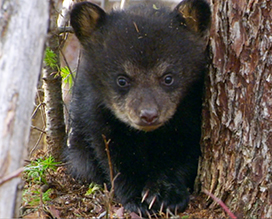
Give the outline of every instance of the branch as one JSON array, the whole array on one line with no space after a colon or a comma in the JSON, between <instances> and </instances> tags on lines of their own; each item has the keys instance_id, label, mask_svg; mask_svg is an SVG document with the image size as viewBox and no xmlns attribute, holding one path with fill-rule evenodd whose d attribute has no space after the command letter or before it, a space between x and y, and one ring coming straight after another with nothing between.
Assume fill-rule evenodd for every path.
<instances>
[{"instance_id":1,"label":"branch","mask_svg":"<svg viewBox=\"0 0 272 219\"><path fill-rule=\"evenodd\" d=\"M58 30L58 34L65 33L74 33L74 31L72 27L70 26L67 26L63 27L58 27L57 32Z\"/></svg>"},{"instance_id":2,"label":"branch","mask_svg":"<svg viewBox=\"0 0 272 219\"><path fill-rule=\"evenodd\" d=\"M110 140L111 139L107 140L105 135L102 135L105 145L106 148L105 148L107 155L108 161L110 172L110 178L112 185L113 183L113 171L111 159L110 155L109 146Z\"/></svg>"},{"instance_id":3,"label":"branch","mask_svg":"<svg viewBox=\"0 0 272 219\"><path fill-rule=\"evenodd\" d=\"M0 178L0 185L1 185L10 180L17 177L21 174L22 171L23 173L24 168L22 167L20 168L6 176L5 176L2 178Z\"/></svg>"},{"instance_id":4,"label":"branch","mask_svg":"<svg viewBox=\"0 0 272 219\"><path fill-rule=\"evenodd\" d=\"M206 195L210 196L213 200L221 206L225 212L229 215L231 219L237 219L237 218L224 203L223 201L215 196L207 190L205 189L203 189L203 191Z\"/></svg>"}]
</instances>

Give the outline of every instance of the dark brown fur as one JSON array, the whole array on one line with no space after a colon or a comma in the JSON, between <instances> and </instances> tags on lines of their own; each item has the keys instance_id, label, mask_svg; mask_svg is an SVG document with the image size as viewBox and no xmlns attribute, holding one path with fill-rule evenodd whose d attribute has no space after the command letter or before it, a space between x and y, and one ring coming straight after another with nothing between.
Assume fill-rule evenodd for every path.
<instances>
[{"instance_id":1,"label":"dark brown fur","mask_svg":"<svg viewBox=\"0 0 272 219\"><path fill-rule=\"evenodd\" d=\"M200 152L199 142L201 133L201 112L203 81L207 65L207 58L205 50L206 42L204 36L208 29L210 20L210 10L208 4L203 0L183 0L173 11L158 4L140 5L124 11L114 11L108 15L98 7L88 2L76 4L71 14L71 23L82 46L82 58L75 85L71 106L71 127L68 144L67 158L70 172L77 178L102 184L105 182L110 187L110 176L103 135L110 140L109 146L113 167L114 174L120 173L115 181L115 194L119 201L128 209L134 211L141 210L143 214L153 210L158 211L163 204L164 211L167 207L171 210L184 210L189 200L189 194L187 187L191 188L196 174L198 159ZM151 200L155 200L150 209Z\"/></svg>"}]
</instances>

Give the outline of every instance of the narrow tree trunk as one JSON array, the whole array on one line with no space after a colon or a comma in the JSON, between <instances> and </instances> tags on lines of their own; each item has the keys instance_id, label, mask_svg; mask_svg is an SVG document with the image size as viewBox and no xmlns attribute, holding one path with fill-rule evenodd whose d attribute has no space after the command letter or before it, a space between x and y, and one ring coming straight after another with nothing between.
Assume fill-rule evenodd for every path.
<instances>
[{"instance_id":1,"label":"narrow tree trunk","mask_svg":"<svg viewBox=\"0 0 272 219\"><path fill-rule=\"evenodd\" d=\"M57 21L61 7L59 7L62 1L60 0L50 0L50 22L49 37L47 45L56 55L57 62L55 67L46 66L44 72L43 78L44 82L43 86L44 88L44 95L46 120L46 128L47 152L53 156L57 160L61 160L61 151L64 145L65 135L65 128L63 110L62 91L61 87L62 81L59 70L60 63L59 58L59 51L60 47L59 42L59 35L58 30Z\"/></svg>"},{"instance_id":2,"label":"narrow tree trunk","mask_svg":"<svg viewBox=\"0 0 272 219\"><path fill-rule=\"evenodd\" d=\"M33 104L38 76L41 69L44 45L47 30L49 14L47 1L31 0L22 0L18 1L10 0L4 0L0 2L0 100L0 218L9 218L18 217L18 209L21 198L19 185L21 181L19 177L20 167L22 167L26 152L29 134L29 129L31 121L31 113L33 109Z\"/></svg>"},{"instance_id":3,"label":"narrow tree trunk","mask_svg":"<svg viewBox=\"0 0 272 219\"><path fill-rule=\"evenodd\" d=\"M213 11L213 21L211 35L212 66L207 81L205 106L203 113L203 143L202 147L203 155L200 165L200 180L204 188L223 200L237 216L249 218L272 218L272 178L271 174L272 160L272 41L272 0L250 0L246 1L228 0L210 0ZM217 205L213 202L211 206Z\"/></svg>"}]
</instances>

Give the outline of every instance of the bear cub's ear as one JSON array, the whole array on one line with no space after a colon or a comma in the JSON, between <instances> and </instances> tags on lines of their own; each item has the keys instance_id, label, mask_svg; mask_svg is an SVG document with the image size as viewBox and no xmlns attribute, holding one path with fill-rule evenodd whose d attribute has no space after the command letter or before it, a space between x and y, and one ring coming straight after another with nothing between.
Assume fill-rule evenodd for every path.
<instances>
[{"instance_id":1,"label":"bear cub's ear","mask_svg":"<svg viewBox=\"0 0 272 219\"><path fill-rule=\"evenodd\" d=\"M105 11L98 6L89 2L83 2L75 4L71 12L70 17L71 26L73 27L75 34L79 40L83 45L87 38L88 39L94 30L98 28L101 23L105 21L106 15Z\"/></svg>"},{"instance_id":2,"label":"bear cub's ear","mask_svg":"<svg viewBox=\"0 0 272 219\"><path fill-rule=\"evenodd\" d=\"M211 22L211 13L209 5L205 0L184 0L178 4L174 10L175 13L178 13L178 16L180 16L181 20L185 21L185 23L186 27L195 33L202 37L206 37L209 33L210 26Z\"/></svg>"}]
</instances>

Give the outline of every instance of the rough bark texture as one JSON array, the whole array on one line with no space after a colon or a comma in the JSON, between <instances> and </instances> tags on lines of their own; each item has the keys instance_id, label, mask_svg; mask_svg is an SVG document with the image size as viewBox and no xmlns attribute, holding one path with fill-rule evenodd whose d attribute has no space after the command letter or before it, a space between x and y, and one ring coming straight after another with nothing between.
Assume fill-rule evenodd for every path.
<instances>
[{"instance_id":1,"label":"rough bark texture","mask_svg":"<svg viewBox=\"0 0 272 219\"><path fill-rule=\"evenodd\" d=\"M44 45L47 30L49 13L48 12L48 2L36 0L22 0L18 1L10 0L5 0L0 2L0 218L9 218L18 217L18 209L21 198L19 185L21 181L17 170L22 167L26 152L29 134L29 129L31 121L31 113L33 109L33 104L38 76L41 69ZM9 180L2 182L8 178Z\"/></svg>"},{"instance_id":2,"label":"rough bark texture","mask_svg":"<svg viewBox=\"0 0 272 219\"><path fill-rule=\"evenodd\" d=\"M212 66L207 79L206 98L203 114L203 158L200 163L200 180L203 187L223 200L237 216L249 218L272 218L272 179L271 175L272 159L272 62L272 11L272 0L249 0L245 1L229 0L210 0L213 13L213 19L211 35ZM213 202L211 206L217 205Z\"/></svg>"},{"instance_id":3,"label":"rough bark texture","mask_svg":"<svg viewBox=\"0 0 272 219\"><path fill-rule=\"evenodd\" d=\"M48 147L47 152L53 156L57 161L61 160L61 151L64 146L65 134L65 128L63 110L62 91L61 87L62 81L58 67L52 68L46 65L44 72L43 78L44 82L43 86L44 88L44 94L46 121L46 139ZM56 59L58 60L57 66L60 66L59 57L59 35L58 30L57 21L59 14L61 8L62 0L50 0L50 21L49 38L47 44L48 47L57 55Z\"/></svg>"}]
</instances>

